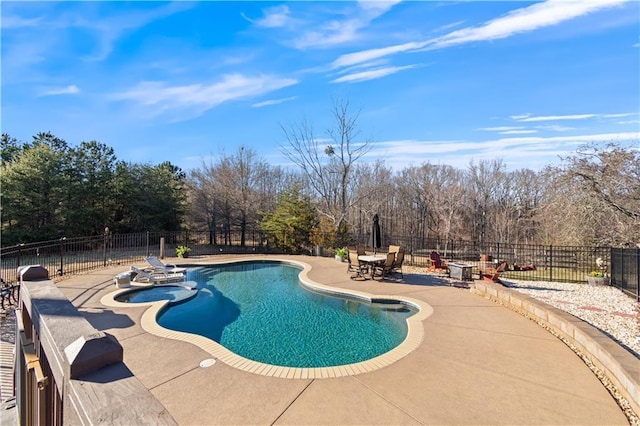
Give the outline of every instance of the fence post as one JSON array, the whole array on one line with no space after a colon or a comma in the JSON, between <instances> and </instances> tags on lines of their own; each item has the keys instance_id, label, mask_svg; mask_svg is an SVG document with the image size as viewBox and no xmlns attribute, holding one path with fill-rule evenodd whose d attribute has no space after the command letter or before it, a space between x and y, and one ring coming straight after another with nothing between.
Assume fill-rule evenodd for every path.
<instances>
[{"instance_id":1,"label":"fence post","mask_svg":"<svg viewBox=\"0 0 640 426\"><path fill-rule=\"evenodd\" d=\"M147 257L150 256L150 231L146 231L146 255Z\"/></svg>"},{"instance_id":2,"label":"fence post","mask_svg":"<svg viewBox=\"0 0 640 426\"><path fill-rule=\"evenodd\" d=\"M103 266L106 267L107 263L107 255L108 235L108 228L105 228L105 231L103 235Z\"/></svg>"},{"instance_id":3,"label":"fence post","mask_svg":"<svg viewBox=\"0 0 640 426\"><path fill-rule=\"evenodd\" d=\"M64 261L63 263L64 255L64 242L66 239L66 237L62 237L61 239L60 237L60 266L58 272L58 276L62 276L64 272Z\"/></svg>"},{"instance_id":4,"label":"fence post","mask_svg":"<svg viewBox=\"0 0 640 426\"><path fill-rule=\"evenodd\" d=\"M640 248L636 249L636 293L637 301L640 302Z\"/></svg>"},{"instance_id":5,"label":"fence post","mask_svg":"<svg viewBox=\"0 0 640 426\"><path fill-rule=\"evenodd\" d=\"M553 281L553 247L551 244L549 247L549 281Z\"/></svg>"},{"instance_id":6,"label":"fence post","mask_svg":"<svg viewBox=\"0 0 640 426\"><path fill-rule=\"evenodd\" d=\"M22 244L19 244L17 260L17 266L16 271L21 265L21 258L22 248L24 245L24 243L20 243Z\"/></svg>"}]
</instances>

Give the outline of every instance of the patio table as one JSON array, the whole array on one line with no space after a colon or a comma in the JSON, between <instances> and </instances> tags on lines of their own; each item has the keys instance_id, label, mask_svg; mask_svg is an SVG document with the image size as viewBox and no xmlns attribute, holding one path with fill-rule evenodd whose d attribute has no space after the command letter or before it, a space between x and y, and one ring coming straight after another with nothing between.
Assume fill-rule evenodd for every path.
<instances>
[{"instance_id":1,"label":"patio table","mask_svg":"<svg viewBox=\"0 0 640 426\"><path fill-rule=\"evenodd\" d=\"M372 255L359 255L358 260L366 264L369 270L369 274L372 280L373 278L374 270L375 266L386 261L386 255L378 254Z\"/></svg>"}]
</instances>

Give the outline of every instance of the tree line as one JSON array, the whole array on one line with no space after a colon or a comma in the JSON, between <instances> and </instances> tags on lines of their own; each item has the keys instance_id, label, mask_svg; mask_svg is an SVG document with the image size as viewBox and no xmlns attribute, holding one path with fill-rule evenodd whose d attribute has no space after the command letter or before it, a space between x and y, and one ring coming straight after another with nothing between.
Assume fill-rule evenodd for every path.
<instances>
[{"instance_id":1,"label":"tree line","mask_svg":"<svg viewBox=\"0 0 640 426\"><path fill-rule=\"evenodd\" d=\"M105 227L117 233L183 229L209 232L211 244L229 244L233 235L240 234L243 245L249 237L296 253L317 245L336 247L348 244L355 238L362 240L369 234L373 215L378 214L383 232L387 235L531 244L606 246L634 245L640 242L640 151L609 142L588 144L562 160L562 164L537 171L526 169L509 171L501 159L472 162L464 169L427 163L394 171L382 162L362 162L372 143L360 137L356 114L350 112L348 102L340 101L333 103L334 127L318 136L306 118L281 127L288 143L281 150L297 167L287 168L270 164L244 145L231 154L222 154L185 173L168 162L157 165L127 163L116 158L113 149L97 141L83 142L76 148L49 133L38 133L30 143L20 143L6 134L2 136L2 245L104 232Z\"/></svg>"},{"instance_id":2,"label":"tree line","mask_svg":"<svg viewBox=\"0 0 640 426\"><path fill-rule=\"evenodd\" d=\"M117 159L112 148L102 143L94 141L80 143L78 147L72 147L65 141L45 131L34 136L31 142L20 142L4 133L0 140L0 172L2 227L2 246L52 239L101 234L108 228L110 232L125 233L143 230L180 230L183 221L186 197L184 190L186 174L168 162L155 165L130 163Z\"/></svg>"}]
</instances>

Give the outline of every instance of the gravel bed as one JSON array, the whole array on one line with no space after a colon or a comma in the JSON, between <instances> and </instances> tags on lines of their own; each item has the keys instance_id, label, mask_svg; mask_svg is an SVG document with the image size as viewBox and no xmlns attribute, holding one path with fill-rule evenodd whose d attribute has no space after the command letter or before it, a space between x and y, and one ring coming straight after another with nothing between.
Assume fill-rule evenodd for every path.
<instances>
[{"instance_id":1,"label":"gravel bed","mask_svg":"<svg viewBox=\"0 0 640 426\"><path fill-rule=\"evenodd\" d=\"M535 298L581 319L606 333L640 359L640 304L633 298L625 294L620 290L611 286L594 286L584 283L568 283L512 280L502 280L507 287Z\"/></svg>"}]
</instances>

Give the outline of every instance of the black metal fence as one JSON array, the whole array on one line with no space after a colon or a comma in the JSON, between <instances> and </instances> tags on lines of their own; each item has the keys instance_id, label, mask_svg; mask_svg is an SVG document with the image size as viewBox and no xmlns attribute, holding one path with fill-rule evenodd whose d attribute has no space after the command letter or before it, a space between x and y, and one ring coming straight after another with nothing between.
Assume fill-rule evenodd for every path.
<instances>
[{"instance_id":1,"label":"black metal fence","mask_svg":"<svg viewBox=\"0 0 640 426\"><path fill-rule=\"evenodd\" d=\"M251 234L245 235L243 247L241 234L227 234L226 238L220 239L225 244L211 244L211 235L207 232L146 232L127 234L108 234L85 237L69 238L4 247L0 249L0 276L7 284L19 281L18 267L30 265L41 265L48 270L52 278L78 274L113 265L129 264L141 261L148 255L176 257L175 248L183 244L191 248L190 255L209 255L227 253L277 253L278 251L269 247ZM160 240L164 240L164 253L160 253L161 247Z\"/></svg>"},{"instance_id":2,"label":"black metal fence","mask_svg":"<svg viewBox=\"0 0 640 426\"><path fill-rule=\"evenodd\" d=\"M77 238L69 238L0 248L0 276L7 282L18 282L18 267L35 264L41 265L48 269L52 276L64 277L108 266L138 262L150 255L174 257L176 247L184 245L191 249L190 255L196 256L235 253L283 253L278 249L270 246L259 232L247 232L244 236L239 232L226 233L222 236L206 232L181 231L177 232L146 232L130 234L109 234ZM640 261L640 249L613 249L609 247L588 247L493 243L482 243L466 240L448 240L384 235L382 243L400 245L405 251L407 264L420 267L429 265L430 251L437 251L443 259L471 264L478 270L505 260L509 266L502 276L506 278L540 281L586 282L587 274L596 269L612 276L612 284L621 288L625 293L638 297L638 273ZM352 242L373 249L365 236L352 236ZM334 256L333 249L308 250L310 254ZM161 238L164 242L164 253L161 253Z\"/></svg>"},{"instance_id":3,"label":"black metal fence","mask_svg":"<svg viewBox=\"0 0 640 426\"><path fill-rule=\"evenodd\" d=\"M640 248L611 248L611 272L612 284L631 296L635 296L638 301L640 301Z\"/></svg>"},{"instance_id":4,"label":"black metal fence","mask_svg":"<svg viewBox=\"0 0 640 426\"><path fill-rule=\"evenodd\" d=\"M587 274L596 269L609 274L611 247L587 247L519 244L497 243L483 243L467 240L459 240L425 239L410 237L387 237L384 243L399 245L410 255L411 262L416 266L429 265L429 254L433 251L437 251L443 259L450 261L464 262L470 264L479 269L504 261L508 262L508 267L503 276L507 278L541 281L585 282Z\"/></svg>"}]
</instances>

